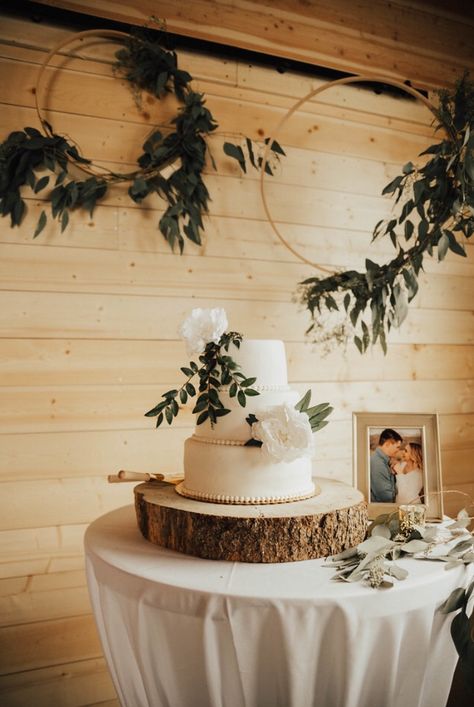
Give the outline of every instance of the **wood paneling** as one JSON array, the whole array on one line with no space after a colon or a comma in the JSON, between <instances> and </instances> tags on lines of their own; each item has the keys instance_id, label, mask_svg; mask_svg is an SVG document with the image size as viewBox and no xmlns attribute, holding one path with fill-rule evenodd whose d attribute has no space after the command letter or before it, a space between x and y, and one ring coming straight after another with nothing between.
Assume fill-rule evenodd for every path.
<instances>
[{"instance_id":1,"label":"wood paneling","mask_svg":"<svg viewBox=\"0 0 474 707\"><path fill-rule=\"evenodd\" d=\"M295 263L281 263L264 260L234 259L234 265L238 266L232 273L228 272L229 258L206 258L184 255L180 257L170 254L134 253L110 250L82 249L78 252L70 248L41 249L15 244L0 244L0 289L68 293L97 293L170 297L182 297L199 291L202 296L210 299L217 297L232 300L247 299L250 294L256 299L264 301L289 302L298 282L315 274L311 267ZM430 273L420 277L421 292L413 307L424 309L459 309L470 311L474 293L474 281L472 277L458 277L462 273L450 275L438 264ZM156 269L163 269L160 278L156 278ZM359 259L361 268L363 256L360 252Z\"/></svg>"},{"instance_id":2,"label":"wood paneling","mask_svg":"<svg viewBox=\"0 0 474 707\"><path fill-rule=\"evenodd\" d=\"M30 338L33 327L40 338L123 339L157 339L158 324L161 339L176 339L176 322L182 321L189 308L189 300L182 298L84 294L34 292L0 292L0 337L13 338ZM306 312L296 310L288 297L288 303L224 299L217 296L210 298L192 298L195 307L211 307L217 298L227 310L235 330L245 328L248 338L274 338L279 335L287 341L301 341L309 322ZM450 344L474 344L473 311L421 310L413 306L401 330L392 330L387 340L395 343Z\"/></svg>"},{"instance_id":3,"label":"wood paneling","mask_svg":"<svg viewBox=\"0 0 474 707\"><path fill-rule=\"evenodd\" d=\"M0 627L30 623L45 620L68 617L72 614L79 616L90 614L90 606L84 571L73 571L34 576L0 580L0 593L5 595L0 597ZM24 581L24 586L18 583Z\"/></svg>"},{"instance_id":4,"label":"wood paneling","mask_svg":"<svg viewBox=\"0 0 474 707\"><path fill-rule=\"evenodd\" d=\"M131 385L168 384L179 379L176 369L176 361L184 357L183 342L175 340L153 340L145 342L141 340L35 339L4 339L0 341L0 386L4 386ZM318 348L308 342L289 342L286 347L291 382L318 381L339 381L349 378L354 381L427 380L444 380L471 379L474 371L474 347L453 345L393 344L385 357L379 349L370 350L363 358L350 346L343 357L337 347L319 358L316 368L313 357Z\"/></svg>"},{"instance_id":5,"label":"wood paneling","mask_svg":"<svg viewBox=\"0 0 474 707\"><path fill-rule=\"evenodd\" d=\"M81 660L89 660L101 657L101 649L93 618L90 614L83 616L73 616L69 618L44 621L23 625L0 628L0 657L1 675L8 675L23 670L32 670L56 665L60 663L71 663Z\"/></svg>"},{"instance_id":6,"label":"wood paneling","mask_svg":"<svg viewBox=\"0 0 474 707\"><path fill-rule=\"evenodd\" d=\"M375 349L362 357L351 344L346 349L305 338L309 317L294 301L298 281L318 272L296 260L273 233L263 210L257 173L243 174L222 152L223 141L270 134L292 104L324 81L316 72L276 71L274 67L211 53L180 50L181 64L195 76L195 88L204 91L221 128L209 141L218 168L207 165L205 176L212 198L202 248L187 243L184 256L172 254L157 228L164 204L151 198L143 209L130 202L123 188L115 188L93 214L75 213L63 235L52 221L36 241L31 238L44 202L40 195L27 194L28 212L21 229L10 229L5 220L0 231L0 566L0 702L7 705L117 706L104 662L90 612L84 576L83 537L88 523L101 514L132 501L132 485L107 485L106 476L122 468L180 473L183 443L194 423L189 407L182 410L174 426L159 429L142 414L179 380L178 362L188 360L176 327L193 306L225 306L231 326L251 337L282 338L286 342L290 381L302 393L310 387L316 400L330 400L335 408L330 425L317 434L314 473L352 482L352 411L439 412L445 487L462 493L446 494L446 509L453 514L474 494L471 460L474 449L474 320L473 307L474 245L467 245L466 259L449 254L444 262L427 261L420 290L402 330L391 334L387 357ZM345 85L323 93L303 106L278 136L288 153L274 177L265 181L267 200L285 238L304 256L330 268L362 268L367 255L381 263L394 255L390 241L370 242L374 223L391 209L391 201L380 196L382 188L433 139L427 108L412 100ZM470 18L408 0L349 3L338 1L257 3L197 0L187 3L159 3L171 30L353 70L367 68L428 86L451 83L455 73L472 63ZM171 114L152 102L140 113L126 87L110 77L111 46L98 43L55 56L47 73L49 118L81 145L84 153L118 171L132 166L148 129ZM52 45L83 27L60 18L34 23L17 11L5 11L0 24L0 138L19 127L37 124L33 94L38 68ZM94 2L96 12L140 23L150 8L144 2ZM50 3L88 10L87 2Z\"/></svg>"},{"instance_id":7,"label":"wood paneling","mask_svg":"<svg viewBox=\"0 0 474 707\"><path fill-rule=\"evenodd\" d=\"M0 425L5 433L80 431L116 429L129 430L149 427L153 422L143 416L162 396L165 391L176 385L176 379L163 386L156 385L123 387L78 386L47 388L7 388L0 396ZM306 382L293 385L303 395L308 388L314 388L314 394L323 400L331 399L332 404L336 406L332 419L339 419L347 414L346 410L363 410L373 405L380 410L385 401L387 409L401 412L409 406L413 396L418 400L418 412L429 412L437 407L447 414L474 414L474 384L469 380L451 381L449 390L440 387L439 391L433 389L431 380L386 381L360 382ZM173 425L173 430L182 426L191 430L193 423L190 404L182 409ZM161 430L154 437L161 438Z\"/></svg>"},{"instance_id":8,"label":"wood paneling","mask_svg":"<svg viewBox=\"0 0 474 707\"><path fill-rule=\"evenodd\" d=\"M254 2L218 0L195 0L183 4L165 0L159 3L159 18L165 21L169 31L220 43L333 68L352 73L373 73L379 71L388 76L400 77L424 86L437 86L445 82L453 82L463 69L472 67L474 62L471 36L473 21L472 11L464 9L462 13L446 13L439 22L439 8L406 0L395 2L384 0L349 3L345 0L312 0L303 3L296 0ZM136 25L148 24L157 11L156 5L148 0L43 0L43 4L59 7ZM457 47L455 52L449 51L452 46Z\"/></svg>"},{"instance_id":9,"label":"wood paneling","mask_svg":"<svg viewBox=\"0 0 474 707\"><path fill-rule=\"evenodd\" d=\"M95 658L71 662L0 677L0 697L4 707L25 707L31 705L38 707L50 707L54 706L69 707L82 707L86 705L90 707L119 707L118 700L114 698L115 692L105 662L103 658Z\"/></svg>"}]
</instances>

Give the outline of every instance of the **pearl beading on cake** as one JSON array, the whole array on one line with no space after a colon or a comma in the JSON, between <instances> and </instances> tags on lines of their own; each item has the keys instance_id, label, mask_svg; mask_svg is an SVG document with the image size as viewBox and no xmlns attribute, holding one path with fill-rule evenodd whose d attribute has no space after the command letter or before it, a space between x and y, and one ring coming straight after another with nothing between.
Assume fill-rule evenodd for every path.
<instances>
[{"instance_id":1,"label":"pearl beading on cake","mask_svg":"<svg viewBox=\"0 0 474 707\"><path fill-rule=\"evenodd\" d=\"M209 494L202 492L192 491L185 488L182 482L175 487L176 492L183 496L205 502L213 502L223 504L246 505L250 505L254 504L259 505L281 503L287 503L294 502L310 498L317 495L317 491L314 487L308 492L296 495L270 496L249 497L239 496L233 496L217 494Z\"/></svg>"},{"instance_id":2,"label":"pearl beading on cake","mask_svg":"<svg viewBox=\"0 0 474 707\"><path fill-rule=\"evenodd\" d=\"M193 440L207 444L221 445L226 446L245 446L247 440L238 440L222 439L199 436L193 433L192 438Z\"/></svg>"},{"instance_id":3,"label":"pearl beading on cake","mask_svg":"<svg viewBox=\"0 0 474 707\"><path fill-rule=\"evenodd\" d=\"M290 390L289 385L285 384L276 384L260 385L256 384L249 387L261 392L272 391L281 391L285 392ZM228 386L223 386L219 389L224 392L228 392L230 387Z\"/></svg>"}]
</instances>

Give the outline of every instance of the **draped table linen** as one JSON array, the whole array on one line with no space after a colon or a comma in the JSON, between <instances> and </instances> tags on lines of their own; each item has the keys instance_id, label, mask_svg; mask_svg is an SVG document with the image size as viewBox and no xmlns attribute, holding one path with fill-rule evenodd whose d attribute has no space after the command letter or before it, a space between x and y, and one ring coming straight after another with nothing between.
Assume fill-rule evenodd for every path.
<instances>
[{"instance_id":1,"label":"draped table linen","mask_svg":"<svg viewBox=\"0 0 474 707\"><path fill-rule=\"evenodd\" d=\"M412 560L397 561L409 571L409 577L387 590L375 590L361 583L341 583L332 581L334 570L324 566L324 559L278 564L255 564L212 561L189 556L155 546L140 536L132 505L109 513L90 524L85 537L87 578L92 605L104 652L122 707L350 707L445 707L457 657L449 630L453 615L442 615L436 610L456 586L467 586L473 571L461 567L446 571L443 563Z\"/></svg>"}]
</instances>

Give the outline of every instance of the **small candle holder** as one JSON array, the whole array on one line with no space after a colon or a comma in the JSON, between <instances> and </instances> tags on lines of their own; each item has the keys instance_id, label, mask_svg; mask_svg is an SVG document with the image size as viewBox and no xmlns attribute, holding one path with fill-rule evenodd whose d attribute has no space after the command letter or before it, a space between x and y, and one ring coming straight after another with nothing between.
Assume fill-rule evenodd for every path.
<instances>
[{"instance_id":1,"label":"small candle holder","mask_svg":"<svg viewBox=\"0 0 474 707\"><path fill-rule=\"evenodd\" d=\"M399 514L400 531L405 534L409 534L416 526L420 527L425 527L426 517L426 506L423 504L403 504L405 505L400 505L398 510Z\"/></svg>"}]
</instances>

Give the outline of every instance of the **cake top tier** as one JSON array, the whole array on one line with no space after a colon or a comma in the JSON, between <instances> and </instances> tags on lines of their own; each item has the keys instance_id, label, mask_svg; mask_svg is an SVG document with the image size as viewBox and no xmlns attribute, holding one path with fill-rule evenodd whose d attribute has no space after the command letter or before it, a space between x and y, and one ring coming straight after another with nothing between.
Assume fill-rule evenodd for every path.
<instances>
[{"instance_id":1,"label":"cake top tier","mask_svg":"<svg viewBox=\"0 0 474 707\"><path fill-rule=\"evenodd\" d=\"M250 439L251 431L247 418L250 413L257 416L262 410L287 402L293 406L298 401L298 394L288 389L287 369L285 349L283 342L279 340L261 340L244 338L238 349L234 344L230 345L227 353L239 367L239 371L247 378L257 378L251 386L261 394L248 397L244 408L240 405L236 396L231 397L226 386L220 390L219 397L223 404L230 412L226 415L218 418L217 424L211 425L209 418L196 426L194 435L197 439L225 443L244 443Z\"/></svg>"},{"instance_id":2,"label":"cake top tier","mask_svg":"<svg viewBox=\"0 0 474 707\"><path fill-rule=\"evenodd\" d=\"M249 339L244 338L238 350L233 344L229 348L229 354L240 367L240 371L247 377L256 377L257 379L253 387L257 389L286 386L288 382L285 348L283 342L279 340Z\"/></svg>"}]
</instances>

